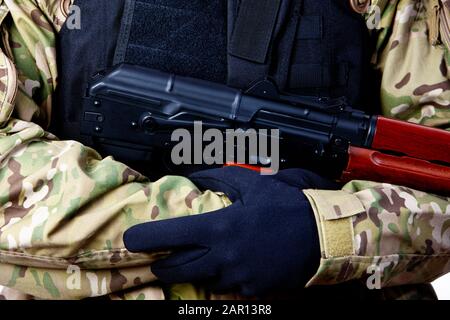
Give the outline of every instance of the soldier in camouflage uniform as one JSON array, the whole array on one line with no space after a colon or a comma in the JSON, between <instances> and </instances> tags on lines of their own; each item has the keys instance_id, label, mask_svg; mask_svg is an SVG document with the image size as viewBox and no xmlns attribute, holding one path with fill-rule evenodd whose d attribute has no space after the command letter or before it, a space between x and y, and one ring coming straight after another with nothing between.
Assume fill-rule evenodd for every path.
<instances>
[{"instance_id":1,"label":"soldier in camouflage uniform","mask_svg":"<svg viewBox=\"0 0 450 320\"><path fill-rule=\"evenodd\" d=\"M71 0L0 0L0 18L2 33L2 50L0 54L0 273L0 298L77 299L100 296L127 299L202 298L211 297L204 291L188 284L162 288L155 285L155 278L149 265L168 253L138 254L127 252L122 241L123 232L132 226L145 222L213 211L229 205L229 200L222 194L209 191L202 192L186 178L169 176L153 183L137 172L111 158L102 159L97 152L74 141L61 141L46 131L52 111L51 98L57 84L55 40L68 15ZM364 181L352 181L339 191L304 190L314 209L319 232L322 255L321 266L308 285L330 285L356 279L367 280L369 267L381 272L381 287L426 283L450 271L450 203L448 198L394 185ZM373 65L382 73L381 99L384 115L450 130L450 91L448 76L448 2L403 0L381 0L371 3L381 9L380 28L373 31L379 38ZM394 288L383 292L384 297L397 298L419 297L413 287L405 291Z\"/></svg>"}]
</instances>

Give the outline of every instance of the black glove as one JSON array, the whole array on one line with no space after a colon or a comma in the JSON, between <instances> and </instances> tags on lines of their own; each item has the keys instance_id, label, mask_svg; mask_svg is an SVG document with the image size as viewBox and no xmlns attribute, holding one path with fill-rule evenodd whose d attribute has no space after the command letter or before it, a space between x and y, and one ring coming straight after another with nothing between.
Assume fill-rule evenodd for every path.
<instances>
[{"instance_id":1,"label":"black glove","mask_svg":"<svg viewBox=\"0 0 450 320\"><path fill-rule=\"evenodd\" d=\"M252 171L235 167L203 171L193 175L189 178L201 188L224 192L234 204L216 212L149 223L138 225L127 230L124 236L124 243L130 252L150 252L169 249L175 250L170 256L153 264L152 271L161 281L166 283L207 282L211 290L221 292L231 290L249 296L261 295L271 291L297 288L304 285L316 272L320 259L320 249L315 219L309 203L301 190L306 188L335 189L336 185L308 171L297 169L284 170L273 176L264 176Z\"/></svg>"}]
</instances>

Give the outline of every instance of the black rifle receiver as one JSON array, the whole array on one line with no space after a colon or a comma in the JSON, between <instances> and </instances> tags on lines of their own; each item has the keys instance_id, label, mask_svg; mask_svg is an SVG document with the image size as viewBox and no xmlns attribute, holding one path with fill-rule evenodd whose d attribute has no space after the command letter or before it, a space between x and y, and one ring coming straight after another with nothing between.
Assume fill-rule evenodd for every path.
<instances>
[{"instance_id":1,"label":"black rifle receiver","mask_svg":"<svg viewBox=\"0 0 450 320\"><path fill-rule=\"evenodd\" d=\"M195 121L202 121L203 128L232 129L279 129L281 160L283 167L319 167L322 173L326 169L329 175L335 176L341 173L347 161L348 146L370 147L373 138L376 118L348 107L344 99L330 100L310 97L279 95L274 93L266 80L249 92L245 92L224 85L201 80L178 76L138 66L122 64L107 72L95 75L89 84L84 101L81 123L81 134L90 136L98 145L114 145L131 150L170 150L172 145L171 136L174 129L181 128L192 129Z\"/></svg>"}]
</instances>

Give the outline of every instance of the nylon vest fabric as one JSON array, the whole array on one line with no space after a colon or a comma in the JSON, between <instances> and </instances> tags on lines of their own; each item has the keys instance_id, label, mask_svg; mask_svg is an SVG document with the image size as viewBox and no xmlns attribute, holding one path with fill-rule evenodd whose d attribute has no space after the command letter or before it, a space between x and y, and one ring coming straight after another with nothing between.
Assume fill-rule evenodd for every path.
<instances>
[{"instance_id":1,"label":"nylon vest fabric","mask_svg":"<svg viewBox=\"0 0 450 320\"><path fill-rule=\"evenodd\" d=\"M233 86L247 89L253 81L263 78L271 78L281 90L303 95L334 97L346 96L350 103L368 111L370 108L364 99L367 95L370 78L369 56L371 51L368 31L363 18L351 9L348 1L340 0L277 0L266 0L272 4L279 1L279 7L265 7L260 4L265 1L255 0L230 0L229 5L228 83ZM258 33L246 34L245 30L252 29L248 25L260 24L264 19L264 25L273 27L265 29L266 33L271 29L271 44L267 48L261 45L265 38L258 42L253 39L259 38ZM236 43L250 44L257 53L243 55L241 47L236 48ZM270 25L271 16L263 13L270 9L278 11L278 18L274 26ZM254 8L259 8L256 13Z\"/></svg>"},{"instance_id":2,"label":"nylon vest fabric","mask_svg":"<svg viewBox=\"0 0 450 320\"><path fill-rule=\"evenodd\" d=\"M127 0L120 33L118 46L113 64L127 63L140 65L163 71L222 83L226 81L226 61L227 31L226 27L227 3L223 0L162 0Z\"/></svg>"},{"instance_id":3,"label":"nylon vest fabric","mask_svg":"<svg viewBox=\"0 0 450 320\"><path fill-rule=\"evenodd\" d=\"M92 146L92 142L89 138L80 135L80 121L82 102L88 81L94 74L111 66L113 61L120 29L125 0L76 0L74 4L80 7L80 29L69 29L66 23L61 30L57 42L57 52L59 80L56 92L56 104L50 131L56 134L60 139L73 139Z\"/></svg>"}]
</instances>

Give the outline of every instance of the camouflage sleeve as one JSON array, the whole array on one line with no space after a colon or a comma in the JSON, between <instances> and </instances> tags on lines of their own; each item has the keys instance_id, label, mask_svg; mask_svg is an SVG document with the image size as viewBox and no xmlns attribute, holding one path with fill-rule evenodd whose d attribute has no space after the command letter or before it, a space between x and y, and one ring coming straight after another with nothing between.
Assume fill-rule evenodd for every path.
<instances>
[{"instance_id":1,"label":"camouflage sleeve","mask_svg":"<svg viewBox=\"0 0 450 320\"><path fill-rule=\"evenodd\" d=\"M0 286L0 300L32 300L35 298L34 297L24 294L13 289L7 288L3 286Z\"/></svg>"},{"instance_id":2,"label":"camouflage sleeve","mask_svg":"<svg viewBox=\"0 0 450 320\"><path fill-rule=\"evenodd\" d=\"M339 191L304 190L313 207L319 229L322 257L320 268L308 285L334 284L354 279L365 280L369 288L377 288L407 284L427 283L450 271L450 199L394 185L363 181L352 181Z\"/></svg>"},{"instance_id":3,"label":"camouflage sleeve","mask_svg":"<svg viewBox=\"0 0 450 320\"><path fill-rule=\"evenodd\" d=\"M59 32L64 24L67 18L71 12L71 7L75 0L37 0L38 8L39 10L34 11L38 19L33 19L35 20L42 21L42 24L48 28L52 28L54 31Z\"/></svg>"},{"instance_id":4,"label":"camouflage sleeve","mask_svg":"<svg viewBox=\"0 0 450 320\"><path fill-rule=\"evenodd\" d=\"M450 130L450 85L449 76L450 52L450 1L431 0L427 1L405 0L373 0L370 12L367 16L367 24L377 38L377 48L373 58L374 65L381 75L381 85L380 94L382 111L385 116L420 124Z\"/></svg>"},{"instance_id":5,"label":"camouflage sleeve","mask_svg":"<svg viewBox=\"0 0 450 320\"><path fill-rule=\"evenodd\" d=\"M125 249L122 238L124 230L139 223L216 210L228 204L227 199L209 191L202 193L186 178L169 176L152 183L138 173L111 158L101 159L96 152L74 141L59 141L34 123L11 119L6 127L0 130L0 284L40 298L63 299L82 298L109 294L151 283L156 280L149 266L154 260L162 257L164 253L144 254L132 254Z\"/></svg>"},{"instance_id":6,"label":"camouflage sleeve","mask_svg":"<svg viewBox=\"0 0 450 320\"><path fill-rule=\"evenodd\" d=\"M27 0L23 1L9 0L0 1L2 20L8 17L13 23L1 24L1 32L4 54L15 64L17 75L10 75L8 78L10 82L18 82L15 87L17 91L14 97L17 103L14 107L15 117L22 120L35 122L45 128L49 126L52 113L52 96L57 85L57 65L55 45L56 37L68 17L72 0L43 0L35 1ZM13 107L0 109L0 124L4 124L6 118L7 120L13 110ZM6 75L2 73L0 77ZM0 69L2 65L0 60Z\"/></svg>"},{"instance_id":7,"label":"camouflage sleeve","mask_svg":"<svg viewBox=\"0 0 450 320\"><path fill-rule=\"evenodd\" d=\"M17 87L17 77L16 70L14 65L8 57L0 52L0 127L4 126L10 117L14 109L14 104L16 99Z\"/></svg>"},{"instance_id":8,"label":"camouflage sleeve","mask_svg":"<svg viewBox=\"0 0 450 320\"><path fill-rule=\"evenodd\" d=\"M334 192L310 190L306 192L314 208L319 228L322 253L322 263L319 271L309 284L324 284L337 283L353 279L367 279L369 287L429 282L450 270L450 208L449 199L394 185L362 181L352 181L342 191ZM383 0L372 0L366 18L368 26L377 39L373 62L381 77L380 94L383 114L388 117L450 130L450 87L448 67L450 62L448 46L450 16L447 1Z\"/></svg>"}]
</instances>

